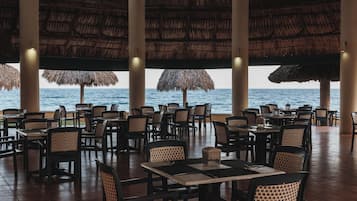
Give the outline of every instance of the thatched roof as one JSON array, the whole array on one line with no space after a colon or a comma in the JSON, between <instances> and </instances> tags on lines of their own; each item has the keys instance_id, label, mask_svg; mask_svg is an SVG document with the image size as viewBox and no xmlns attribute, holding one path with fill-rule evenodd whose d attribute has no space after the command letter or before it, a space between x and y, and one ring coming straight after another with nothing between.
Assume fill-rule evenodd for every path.
<instances>
[{"instance_id":1,"label":"thatched roof","mask_svg":"<svg viewBox=\"0 0 357 201\"><path fill-rule=\"evenodd\" d=\"M118 79L116 75L112 72L102 71L103 72L87 71L72 71L52 70L45 70L42 75L45 78L50 82L53 82L59 85L74 85L95 86L106 86L113 85L118 82Z\"/></svg>"},{"instance_id":2,"label":"thatched roof","mask_svg":"<svg viewBox=\"0 0 357 201\"><path fill-rule=\"evenodd\" d=\"M178 90L197 90L201 89L206 91L209 90L214 89L214 83L210 76L209 75L205 70L164 70L161 76L157 85L157 90L161 91Z\"/></svg>"},{"instance_id":3,"label":"thatched roof","mask_svg":"<svg viewBox=\"0 0 357 201\"><path fill-rule=\"evenodd\" d=\"M313 65L284 65L280 67L270 74L268 78L271 82L279 83L282 82L293 82L291 81L304 82L314 80L320 81L318 80L326 79L332 81L339 81L339 72L340 72L338 64L315 64Z\"/></svg>"},{"instance_id":4,"label":"thatched roof","mask_svg":"<svg viewBox=\"0 0 357 201\"><path fill-rule=\"evenodd\" d=\"M20 84L20 74L18 70L13 67L6 64L0 64L0 90L6 89L4 90L10 90L14 88L19 88Z\"/></svg>"},{"instance_id":5,"label":"thatched roof","mask_svg":"<svg viewBox=\"0 0 357 201\"><path fill-rule=\"evenodd\" d=\"M85 69L97 70L106 69L128 70L128 9L127 0L60 0L40 0L40 36L41 68L65 68L70 69L76 66ZM231 67L231 0L146 0L146 67L202 68ZM269 63L295 63L297 59L308 62L319 61L324 57L335 60L339 58L340 18L340 0L250 0L249 44L250 64ZM18 61L19 43L18 1L10 0L0 0L0 44L7 44L0 51L0 61Z\"/></svg>"}]
</instances>

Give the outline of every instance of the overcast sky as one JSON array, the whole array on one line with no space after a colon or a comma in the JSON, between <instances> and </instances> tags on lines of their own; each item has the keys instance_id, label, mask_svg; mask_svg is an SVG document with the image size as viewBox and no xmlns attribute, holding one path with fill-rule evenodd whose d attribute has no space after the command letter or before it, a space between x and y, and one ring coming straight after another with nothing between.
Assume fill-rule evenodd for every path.
<instances>
[{"instance_id":1,"label":"overcast sky","mask_svg":"<svg viewBox=\"0 0 357 201\"><path fill-rule=\"evenodd\" d=\"M280 66L249 66L249 88L319 88L319 82L314 81L301 83L295 82L286 83L282 83L278 84L270 82L268 79L269 74ZM215 88L231 88L232 82L231 73L231 69L215 69L213 70L207 70L213 80L215 84ZM163 71L162 69L146 69L146 88L155 88L160 76ZM119 81L116 85L110 87L123 88L128 88L129 82L129 73L126 71L122 71L118 72L115 72L118 77ZM56 85L58 84L48 83L46 79L42 78L42 70L40 70L40 88L56 88L60 86ZM339 82L331 82L331 88L339 88ZM19 69L19 64L9 64ZM63 85L61 87L76 87L78 86Z\"/></svg>"}]
</instances>

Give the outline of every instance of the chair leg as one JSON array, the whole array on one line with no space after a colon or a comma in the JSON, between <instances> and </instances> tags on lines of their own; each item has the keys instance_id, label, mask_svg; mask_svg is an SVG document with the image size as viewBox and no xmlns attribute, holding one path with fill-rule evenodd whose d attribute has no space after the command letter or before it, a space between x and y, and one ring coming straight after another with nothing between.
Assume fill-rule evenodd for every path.
<instances>
[{"instance_id":1,"label":"chair leg","mask_svg":"<svg viewBox=\"0 0 357 201\"><path fill-rule=\"evenodd\" d=\"M355 135L353 131L352 133L352 137L351 148L351 152L353 152L354 144L354 139Z\"/></svg>"}]
</instances>

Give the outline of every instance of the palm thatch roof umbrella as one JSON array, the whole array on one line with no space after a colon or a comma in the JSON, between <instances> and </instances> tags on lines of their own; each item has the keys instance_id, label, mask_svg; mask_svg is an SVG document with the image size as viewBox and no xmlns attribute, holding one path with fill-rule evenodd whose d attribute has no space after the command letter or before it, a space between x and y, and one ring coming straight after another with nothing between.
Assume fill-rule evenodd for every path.
<instances>
[{"instance_id":1,"label":"palm thatch roof umbrella","mask_svg":"<svg viewBox=\"0 0 357 201\"><path fill-rule=\"evenodd\" d=\"M206 91L214 89L214 83L208 73L204 70L164 70L161 76L157 85L157 90L162 91L177 90L181 90L183 94L183 105L187 104L187 90L197 90L201 89Z\"/></svg>"},{"instance_id":2,"label":"palm thatch roof umbrella","mask_svg":"<svg viewBox=\"0 0 357 201\"><path fill-rule=\"evenodd\" d=\"M74 71L52 70L45 70L42 75L45 78L50 82L54 82L58 84L59 85L69 84L70 85L80 85L80 103L84 103L84 86L107 86L116 84L118 82L118 78L117 77L113 72L109 71Z\"/></svg>"},{"instance_id":3,"label":"palm thatch roof umbrella","mask_svg":"<svg viewBox=\"0 0 357 201\"><path fill-rule=\"evenodd\" d=\"M325 79L331 81L339 81L339 64L305 64L303 65L283 65L270 74L268 78L271 82L279 83L282 82L291 82L295 81L300 82L304 82L314 80L320 81Z\"/></svg>"},{"instance_id":4,"label":"palm thatch roof umbrella","mask_svg":"<svg viewBox=\"0 0 357 201\"><path fill-rule=\"evenodd\" d=\"M268 78L271 81L276 83L285 82L293 82L291 81L304 82L314 80L318 80L320 83L320 107L325 108L329 108L330 104L330 81L339 81L339 75L340 73L339 64L329 63L331 64L315 64L293 65L283 65L270 74Z\"/></svg>"},{"instance_id":5,"label":"palm thatch roof umbrella","mask_svg":"<svg viewBox=\"0 0 357 201\"><path fill-rule=\"evenodd\" d=\"M6 64L0 64L0 90L6 89L4 90L10 90L14 88L19 88L20 84L20 74L18 70L13 67Z\"/></svg>"}]
</instances>

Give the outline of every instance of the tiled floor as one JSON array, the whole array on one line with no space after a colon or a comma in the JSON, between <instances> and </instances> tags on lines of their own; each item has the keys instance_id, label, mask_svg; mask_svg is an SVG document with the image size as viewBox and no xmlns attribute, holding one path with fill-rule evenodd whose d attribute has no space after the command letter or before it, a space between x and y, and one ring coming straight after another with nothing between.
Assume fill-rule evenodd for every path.
<instances>
[{"instance_id":1,"label":"tiled floor","mask_svg":"<svg viewBox=\"0 0 357 201\"><path fill-rule=\"evenodd\" d=\"M333 201L356 200L357 188L357 150L352 155L349 151L351 140L351 136L340 136L337 127L313 127L313 150L311 162L311 173L309 177L306 189L306 199L309 201L322 201L329 200ZM73 182L67 182L47 184L34 180L26 181L22 167L22 156L18 157L19 175L15 180L11 158L5 159L0 159L0 201L15 200L30 201L81 200L86 200L91 201L98 200L102 200L102 192L100 183L96 176L95 158L93 153L90 158L87 153L82 153L82 185L77 185ZM139 163L145 160L143 154L131 153L123 153L118 158L114 155L112 161L109 153L108 160L116 167L121 178L145 177L145 174ZM190 157L200 157L202 147L214 145L214 135L208 125L207 131L190 139L189 154ZM145 185L135 185L128 188L124 188L125 193L129 195L145 195ZM222 185L222 197L229 198L229 185Z\"/></svg>"}]
</instances>

